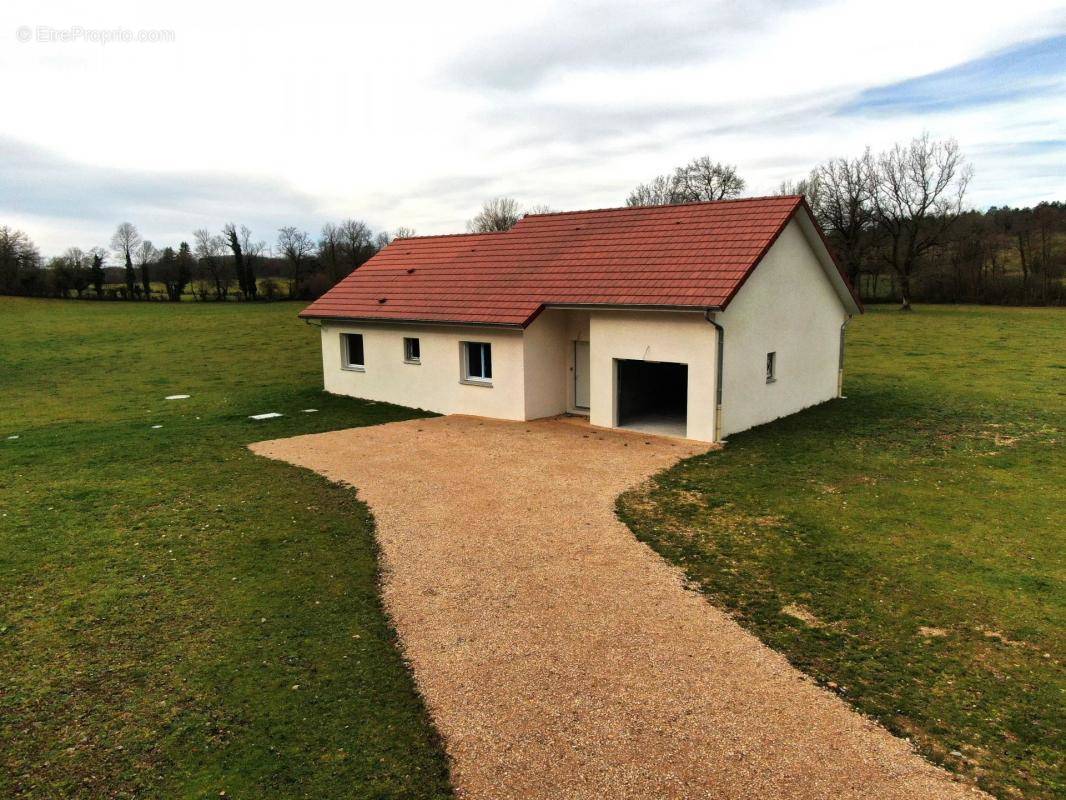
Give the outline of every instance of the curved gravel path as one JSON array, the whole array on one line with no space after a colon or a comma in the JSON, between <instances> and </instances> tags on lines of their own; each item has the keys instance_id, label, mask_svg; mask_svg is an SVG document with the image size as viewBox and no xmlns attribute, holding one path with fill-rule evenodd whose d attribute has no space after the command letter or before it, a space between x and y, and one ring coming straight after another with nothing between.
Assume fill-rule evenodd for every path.
<instances>
[{"instance_id":1,"label":"curved gravel path","mask_svg":"<svg viewBox=\"0 0 1066 800\"><path fill-rule=\"evenodd\" d=\"M254 452L293 463L355 486L374 512L384 563L384 597L431 713L445 740L460 796L474 798L878 798L955 798L984 796L916 756L909 746L825 692L696 593L685 588L680 573L635 539L614 514L615 497L652 474L707 448L693 443L597 429L563 420L514 423L451 416L255 443Z\"/></svg>"}]
</instances>

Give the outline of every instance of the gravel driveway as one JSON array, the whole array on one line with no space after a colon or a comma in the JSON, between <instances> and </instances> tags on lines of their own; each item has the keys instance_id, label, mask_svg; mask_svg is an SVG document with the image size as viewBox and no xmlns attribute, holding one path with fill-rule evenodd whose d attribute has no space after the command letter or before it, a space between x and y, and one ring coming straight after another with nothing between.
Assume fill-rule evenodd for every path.
<instances>
[{"instance_id":1,"label":"gravel driveway","mask_svg":"<svg viewBox=\"0 0 1066 800\"><path fill-rule=\"evenodd\" d=\"M954 798L981 796L916 756L909 747L813 683L682 583L681 574L638 541L614 515L614 500L621 492L678 460L707 449L695 443L600 430L562 419L515 423L451 416L255 443L254 452L293 463L354 486L373 510L385 565L383 594L418 682L452 759L453 778L462 797L488 798Z\"/></svg>"}]
</instances>

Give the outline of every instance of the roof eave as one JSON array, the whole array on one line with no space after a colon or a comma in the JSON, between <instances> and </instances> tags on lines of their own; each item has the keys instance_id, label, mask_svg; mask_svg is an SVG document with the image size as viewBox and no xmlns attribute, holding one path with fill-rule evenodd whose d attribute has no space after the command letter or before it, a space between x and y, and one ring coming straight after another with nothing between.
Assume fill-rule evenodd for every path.
<instances>
[{"instance_id":1,"label":"roof eave","mask_svg":"<svg viewBox=\"0 0 1066 800\"><path fill-rule=\"evenodd\" d=\"M414 317L408 318L395 317L341 316L333 314L308 313L306 309L297 315L301 319L343 324L352 323L371 323L409 325L436 325L454 327L483 327L502 328L519 330L525 327L527 323L511 323L476 321L431 319Z\"/></svg>"},{"instance_id":2,"label":"roof eave","mask_svg":"<svg viewBox=\"0 0 1066 800\"><path fill-rule=\"evenodd\" d=\"M302 319L336 323L367 322L377 323L488 327L518 329L525 329L546 310L656 311L668 311L690 313L699 313L724 310L725 305L699 304L686 305L670 304L572 303L543 303L521 323L479 322L456 319L447 320L413 317L407 318L391 317L348 316L311 312L306 309L297 315Z\"/></svg>"}]
</instances>

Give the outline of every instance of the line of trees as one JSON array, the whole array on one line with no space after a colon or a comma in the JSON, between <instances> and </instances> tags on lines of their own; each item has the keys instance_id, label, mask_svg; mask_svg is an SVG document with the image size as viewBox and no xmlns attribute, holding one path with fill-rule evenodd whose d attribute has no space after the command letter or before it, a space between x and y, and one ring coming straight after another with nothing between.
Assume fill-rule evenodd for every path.
<instances>
[{"instance_id":1,"label":"line of trees","mask_svg":"<svg viewBox=\"0 0 1066 800\"><path fill-rule=\"evenodd\" d=\"M868 149L857 157L832 159L818 165L799 181L785 181L776 192L781 195L804 194L848 277L867 301L897 300L903 310L909 310L913 301L1006 304L1063 304L1066 299L1066 204L1044 202L1032 208L992 208L984 212L965 209L965 196L973 174L955 140L936 140L926 134L875 155ZM626 200L630 207L740 198L746 186L735 167L702 157L635 188Z\"/></svg>"},{"instance_id":2,"label":"line of trees","mask_svg":"<svg viewBox=\"0 0 1066 800\"><path fill-rule=\"evenodd\" d=\"M782 185L781 192L803 191L851 281L868 300L897 299L905 310L912 301L1002 304L1062 304L1066 298L1066 204L1045 202L1031 208L993 207L984 212L965 208L965 195L973 174L955 140L935 140L926 134L874 156L869 149L857 157L833 159L819 165L794 186Z\"/></svg>"},{"instance_id":3,"label":"line of trees","mask_svg":"<svg viewBox=\"0 0 1066 800\"><path fill-rule=\"evenodd\" d=\"M87 251L74 247L45 262L27 233L7 227L0 227L0 294L127 300L165 299L176 302L189 293L198 300L244 300L317 297L363 263L394 238L385 232L375 232L363 221L348 219L338 224L326 223L317 238L296 227L282 227L277 233L276 254L270 254L266 241L255 238L249 227L228 222L218 233L203 228L193 232L192 241L159 249L130 222L119 223L107 248L96 246ZM414 236L413 229L399 228L395 237Z\"/></svg>"},{"instance_id":4,"label":"line of trees","mask_svg":"<svg viewBox=\"0 0 1066 800\"><path fill-rule=\"evenodd\" d=\"M1066 203L1044 203L1031 208L994 207L986 211L966 210L965 197L973 173L954 139L936 140L926 134L875 155L868 149L858 156L834 158L817 165L802 180L782 182L777 194L804 194L840 263L864 300L897 300L905 311L914 301L1007 304L1063 304L1066 300ZM43 264L37 248L24 232L0 226L0 293L126 299L181 299L189 288L198 300L315 298L369 259L392 239L415 235L411 229L377 233L360 220L324 224L318 236L293 226L279 228L273 252L246 227L227 223L218 234L204 228L194 232L192 242L159 250L128 221L117 226L109 247L73 248ZM644 206L741 198L747 186L735 167L703 156L634 188L625 201L630 206ZM476 233L507 231L527 214L552 212L546 205L524 208L513 198L499 197L487 201L466 227Z\"/></svg>"}]
</instances>

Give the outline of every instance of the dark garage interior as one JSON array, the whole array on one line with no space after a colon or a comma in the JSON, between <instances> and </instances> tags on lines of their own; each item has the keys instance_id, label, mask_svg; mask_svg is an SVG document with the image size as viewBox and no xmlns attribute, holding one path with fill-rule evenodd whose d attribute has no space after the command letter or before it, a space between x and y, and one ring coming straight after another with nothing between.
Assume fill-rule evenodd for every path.
<instances>
[{"instance_id":1,"label":"dark garage interior","mask_svg":"<svg viewBox=\"0 0 1066 800\"><path fill-rule=\"evenodd\" d=\"M618 426L645 432L684 436L686 432L687 400L687 364L667 362L654 362L635 360L617 360L618 394Z\"/></svg>"}]
</instances>

